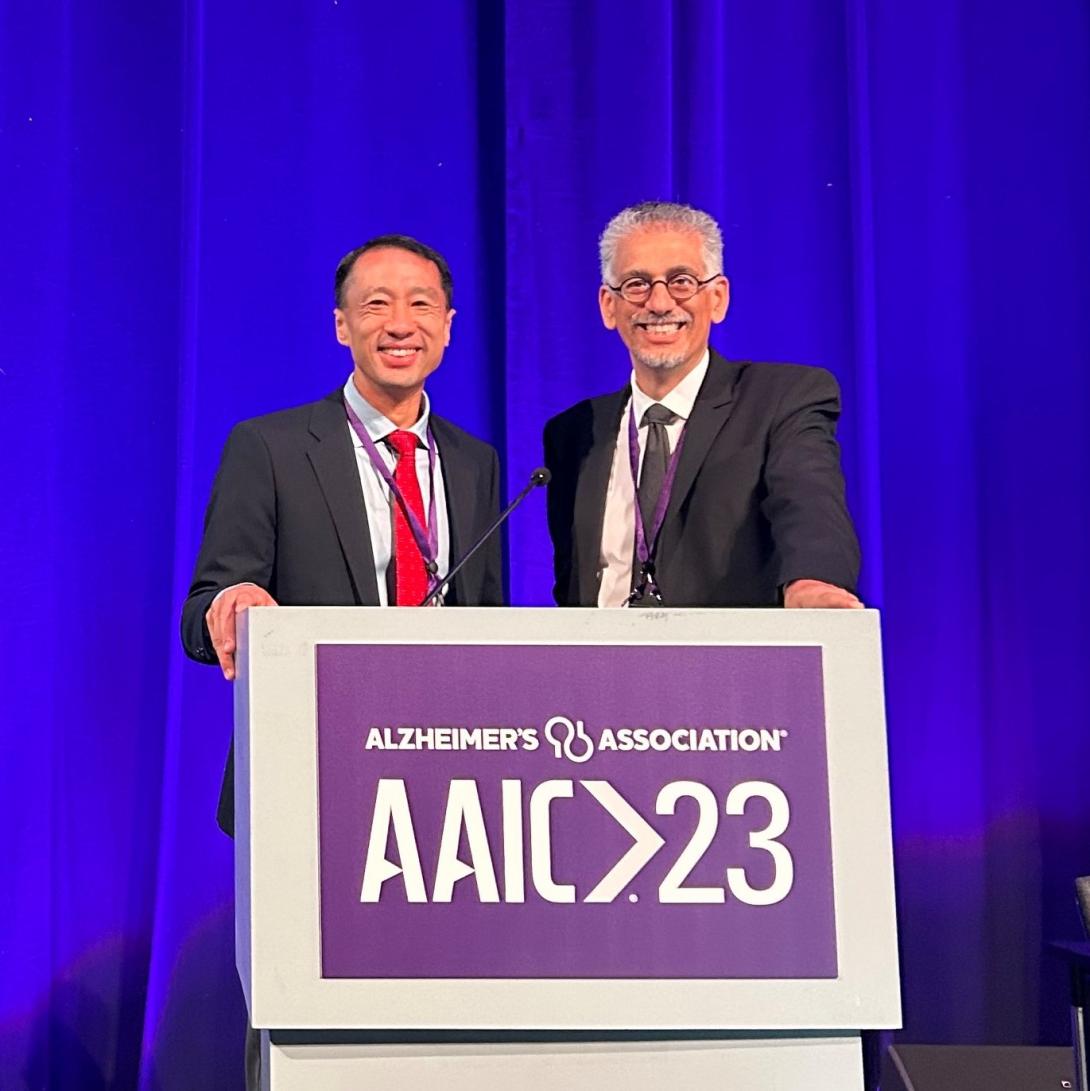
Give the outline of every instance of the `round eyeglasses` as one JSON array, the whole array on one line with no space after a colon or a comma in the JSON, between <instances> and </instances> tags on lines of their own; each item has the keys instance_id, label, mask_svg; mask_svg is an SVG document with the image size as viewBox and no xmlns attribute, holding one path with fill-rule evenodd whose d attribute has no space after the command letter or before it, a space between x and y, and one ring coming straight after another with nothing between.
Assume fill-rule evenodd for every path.
<instances>
[{"instance_id":1,"label":"round eyeglasses","mask_svg":"<svg viewBox=\"0 0 1090 1091\"><path fill-rule=\"evenodd\" d=\"M641 276L632 276L627 278L619 285L605 285L612 291L618 294L627 302L635 304L643 304L649 299L656 284L663 283L674 302L685 302L694 296L704 287L722 276L722 273L717 273L703 280L699 280L696 276L686 273L678 273L670 277L651 280Z\"/></svg>"}]
</instances>

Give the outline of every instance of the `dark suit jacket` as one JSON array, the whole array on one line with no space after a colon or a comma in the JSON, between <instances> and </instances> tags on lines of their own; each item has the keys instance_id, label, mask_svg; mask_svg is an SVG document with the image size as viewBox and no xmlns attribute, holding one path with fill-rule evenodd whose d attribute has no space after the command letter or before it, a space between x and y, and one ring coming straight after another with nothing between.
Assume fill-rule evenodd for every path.
<instances>
[{"instance_id":1,"label":"dark suit jacket","mask_svg":"<svg viewBox=\"0 0 1090 1091\"><path fill-rule=\"evenodd\" d=\"M218 662L203 618L217 592L242 581L261 585L282 605L379 605L378 587L362 489L340 388L321 401L242 422L230 434L214 484L195 573L182 613L182 640L188 655L206 664ZM432 413L430 423L441 461L446 494L452 564L484 531L498 514L499 470L496 450ZM454 580L445 600L450 605L498 605L503 602L500 536L496 536L472 558ZM218 815L220 825L230 833L233 825L232 768L229 759Z\"/></svg>"},{"instance_id":2,"label":"dark suit jacket","mask_svg":"<svg viewBox=\"0 0 1090 1091\"><path fill-rule=\"evenodd\" d=\"M686 437L657 552L657 576L665 605L699 607L777 606L782 600L781 588L793 579L813 577L854 591L859 567L858 542L846 507L835 427L839 414L839 391L833 375L820 368L728 361L712 350L707 374L686 427ZM619 392L583 401L549 421L545 430L545 461L552 474L548 495L549 528L554 547L555 599L560 606L597 605L600 550L607 488L619 428L625 424L630 390L627 385Z\"/></svg>"}]
</instances>

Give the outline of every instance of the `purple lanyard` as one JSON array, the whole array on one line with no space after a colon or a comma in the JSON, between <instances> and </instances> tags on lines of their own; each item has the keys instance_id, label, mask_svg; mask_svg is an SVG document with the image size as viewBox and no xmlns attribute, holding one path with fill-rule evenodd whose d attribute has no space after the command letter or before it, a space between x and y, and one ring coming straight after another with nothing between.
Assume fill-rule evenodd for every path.
<instances>
[{"instance_id":1,"label":"purple lanyard","mask_svg":"<svg viewBox=\"0 0 1090 1091\"><path fill-rule=\"evenodd\" d=\"M424 560L428 576L428 588L429 594L438 582L438 521L436 515L435 469L437 454L434 439L429 427L427 431L427 443L429 467L429 500L426 531L408 504L401 489L360 419L345 399L345 407L349 423L366 451L374 468L384 481L399 505Z\"/></svg>"},{"instance_id":2,"label":"purple lanyard","mask_svg":"<svg viewBox=\"0 0 1090 1091\"><path fill-rule=\"evenodd\" d=\"M668 464L662 487L654 510L649 536L646 532L638 494L639 461L640 455L634 404L630 404L628 419L629 458L634 495L636 561L640 566L640 585L657 598L661 598L654 576L654 560L660 534L670 499L686 434L684 425Z\"/></svg>"}]
</instances>

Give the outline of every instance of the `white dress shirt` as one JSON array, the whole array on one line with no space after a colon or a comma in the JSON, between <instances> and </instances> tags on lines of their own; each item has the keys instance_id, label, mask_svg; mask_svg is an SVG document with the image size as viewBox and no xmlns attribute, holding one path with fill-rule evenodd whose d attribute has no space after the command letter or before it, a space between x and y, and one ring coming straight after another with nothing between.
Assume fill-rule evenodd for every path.
<instances>
[{"instance_id":1,"label":"white dress shirt","mask_svg":"<svg viewBox=\"0 0 1090 1091\"><path fill-rule=\"evenodd\" d=\"M623 607L631 592L632 572L635 545L635 496L629 463L628 414L634 411L638 428L639 462L641 471L649 426L643 422L643 414L655 401L639 388L634 371L630 380L631 396L621 420L607 489L599 563L600 578L597 605L601 607ZM691 413L709 365L709 354L707 350L700 362L678 385L662 398L660 403L674 413L678 419L665 426L671 455Z\"/></svg>"},{"instance_id":2,"label":"white dress shirt","mask_svg":"<svg viewBox=\"0 0 1090 1091\"><path fill-rule=\"evenodd\" d=\"M389 604L387 576L393 551L393 500L388 486L374 466L362 442L346 419L346 424L354 450L364 499L373 555L380 602L383 607ZM398 427L376 409L360 395L350 376L344 387L345 398L364 426L388 468L393 472L397 462L397 455L383 440ZM426 517L429 509L431 490L427 437L430 406L427 394L422 394L422 412L418 421L406 430L418 435L420 442L416 451L416 468ZM436 515L438 526L438 571L444 577L449 567L449 527L441 460L437 456L435 469Z\"/></svg>"}]
</instances>

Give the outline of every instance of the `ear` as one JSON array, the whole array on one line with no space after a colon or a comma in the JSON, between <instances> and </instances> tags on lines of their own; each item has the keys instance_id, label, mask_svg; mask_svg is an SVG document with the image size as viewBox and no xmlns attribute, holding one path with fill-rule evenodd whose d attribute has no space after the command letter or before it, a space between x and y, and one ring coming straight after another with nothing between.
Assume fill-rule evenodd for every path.
<instances>
[{"instance_id":1,"label":"ear","mask_svg":"<svg viewBox=\"0 0 1090 1091\"><path fill-rule=\"evenodd\" d=\"M333 312L335 321L335 335L338 342L343 345L348 346L350 342L347 329L347 321L344 312L339 308L335 308Z\"/></svg>"},{"instance_id":2,"label":"ear","mask_svg":"<svg viewBox=\"0 0 1090 1091\"><path fill-rule=\"evenodd\" d=\"M446 348L450 344L452 321L456 311L454 308L447 308L444 324L444 345Z\"/></svg>"},{"instance_id":3,"label":"ear","mask_svg":"<svg viewBox=\"0 0 1090 1091\"><path fill-rule=\"evenodd\" d=\"M617 298L614 292L605 285L601 285L599 292L599 304L601 316L605 327L611 330L616 329L617 323L615 308Z\"/></svg>"},{"instance_id":4,"label":"ear","mask_svg":"<svg viewBox=\"0 0 1090 1091\"><path fill-rule=\"evenodd\" d=\"M729 309L730 301L730 286L729 281L724 275L710 286L712 297L712 306L711 319L713 323L719 323L723 321Z\"/></svg>"}]
</instances>

